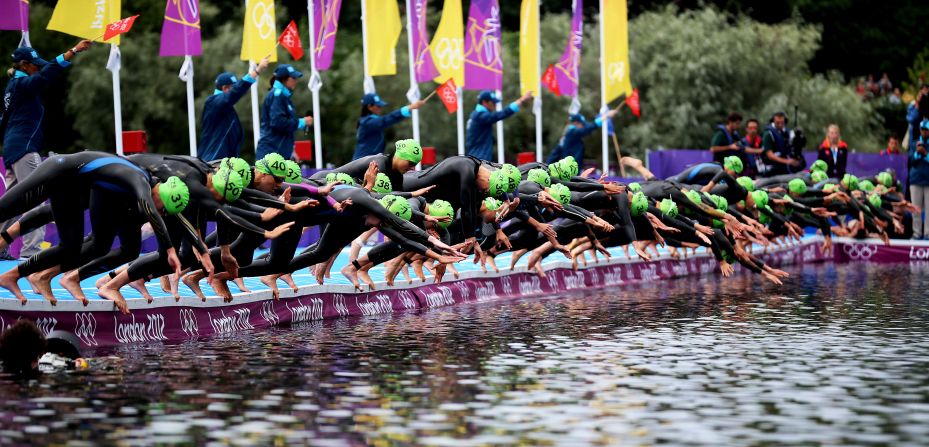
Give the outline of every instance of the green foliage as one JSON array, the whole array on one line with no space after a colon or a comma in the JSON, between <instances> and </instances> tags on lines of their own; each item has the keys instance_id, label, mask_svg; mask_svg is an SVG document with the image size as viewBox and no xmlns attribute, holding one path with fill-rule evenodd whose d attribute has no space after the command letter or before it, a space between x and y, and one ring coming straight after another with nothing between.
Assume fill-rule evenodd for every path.
<instances>
[{"instance_id":1,"label":"green foliage","mask_svg":"<svg viewBox=\"0 0 929 447\"><path fill-rule=\"evenodd\" d=\"M911 95L915 96L922 83L926 82L927 78L929 75L929 47L926 47L916 56L911 65L907 70L907 81L903 82L903 86L902 90Z\"/></svg>"}]
</instances>

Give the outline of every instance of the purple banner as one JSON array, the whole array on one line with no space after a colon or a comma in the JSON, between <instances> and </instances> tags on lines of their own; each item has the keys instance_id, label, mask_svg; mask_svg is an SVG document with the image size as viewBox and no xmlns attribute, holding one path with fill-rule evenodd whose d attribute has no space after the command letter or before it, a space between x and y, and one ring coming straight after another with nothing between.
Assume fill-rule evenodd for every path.
<instances>
[{"instance_id":1,"label":"purple banner","mask_svg":"<svg viewBox=\"0 0 929 447\"><path fill-rule=\"evenodd\" d=\"M497 0L472 0L469 11L469 16L465 33L464 53L465 71L465 79L464 88L470 90L502 90L502 72L503 68L501 42L501 33L499 9Z\"/></svg>"},{"instance_id":2,"label":"purple banner","mask_svg":"<svg viewBox=\"0 0 929 447\"><path fill-rule=\"evenodd\" d=\"M28 25L29 5L27 0L0 0L0 30L28 31Z\"/></svg>"},{"instance_id":3,"label":"purple banner","mask_svg":"<svg viewBox=\"0 0 929 447\"><path fill-rule=\"evenodd\" d=\"M415 70L415 78L417 82L427 82L438 76L439 72L435 66L429 48L429 37L426 25L428 0L410 0L412 11L406 12L410 15L412 36Z\"/></svg>"},{"instance_id":4,"label":"purple banner","mask_svg":"<svg viewBox=\"0 0 929 447\"><path fill-rule=\"evenodd\" d=\"M331 65L338 27L338 21L342 0L312 0L314 11L314 24L315 36L313 36L313 44L316 67L317 71L324 71L329 69Z\"/></svg>"},{"instance_id":5,"label":"purple banner","mask_svg":"<svg viewBox=\"0 0 929 447\"><path fill-rule=\"evenodd\" d=\"M675 175L683 171L690 166L700 163L713 162L712 154L707 150L668 149L667 150L651 151L648 155L648 168L659 178L667 178ZM847 171L858 176L869 176L874 175L888 168L893 168L900 181L905 185L907 180L907 160L905 155L893 156L884 156L873 153L848 153ZM808 166L816 160L817 152L805 152L804 156Z\"/></svg>"},{"instance_id":6,"label":"purple banner","mask_svg":"<svg viewBox=\"0 0 929 447\"><path fill-rule=\"evenodd\" d=\"M202 55L200 27L200 21L199 0L168 0L166 7L161 37L159 56L163 57L172 56L195 56Z\"/></svg>"},{"instance_id":7,"label":"purple banner","mask_svg":"<svg viewBox=\"0 0 929 447\"><path fill-rule=\"evenodd\" d=\"M555 72L558 86L562 94L569 97L575 97L577 94L577 89L579 74L579 66L581 58L583 35L583 0L574 0L574 9L572 19L570 34L563 54L560 59L555 65Z\"/></svg>"}]
</instances>

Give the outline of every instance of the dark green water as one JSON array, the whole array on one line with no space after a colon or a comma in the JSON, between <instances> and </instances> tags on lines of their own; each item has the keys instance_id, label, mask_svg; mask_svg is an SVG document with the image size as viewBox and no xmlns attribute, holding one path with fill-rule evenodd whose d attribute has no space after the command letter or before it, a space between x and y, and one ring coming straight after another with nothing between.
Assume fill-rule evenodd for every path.
<instances>
[{"instance_id":1,"label":"dark green water","mask_svg":"<svg viewBox=\"0 0 929 447\"><path fill-rule=\"evenodd\" d=\"M420 312L330 321L171 345L151 344L96 353L89 373L51 373L29 383L0 378L0 444L143 445L167 444L348 445L715 445L928 445L929 437L929 267L850 265L812 266L791 270L793 275L780 289L743 275L723 282L714 277L683 279L615 290L590 290L558 297L469 305Z\"/></svg>"}]
</instances>

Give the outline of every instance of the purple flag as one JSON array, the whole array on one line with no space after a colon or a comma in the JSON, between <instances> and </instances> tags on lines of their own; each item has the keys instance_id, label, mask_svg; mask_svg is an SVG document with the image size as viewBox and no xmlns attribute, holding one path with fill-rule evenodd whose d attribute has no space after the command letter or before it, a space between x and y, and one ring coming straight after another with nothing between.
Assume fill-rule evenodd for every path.
<instances>
[{"instance_id":1,"label":"purple flag","mask_svg":"<svg viewBox=\"0 0 929 447\"><path fill-rule=\"evenodd\" d=\"M0 30L28 31L28 23L29 5L27 0L0 0Z\"/></svg>"},{"instance_id":2,"label":"purple flag","mask_svg":"<svg viewBox=\"0 0 929 447\"><path fill-rule=\"evenodd\" d=\"M412 14L411 16L413 49L415 57L415 77L417 82L427 82L438 76L439 72L435 66L429 48L429 38L426 26L427 15L427 6L428 0L411 0Z\"/></svg>"},{"instance_id":3,"label":"purple flag","mask_svg":"<svg viewBox=\"0 0 929 447\"><path fill-rule=\"evenodd\" d=\"M335 44L338 27L338 21L342 0L312 0L314 9L314 27L315 33L313 45L317 71L324 71L330 68L332 60L332 56Z\"/></svg>"},{"instance_id":4,"label":"purple flag","mask_svg":"<svg viewBox=\"0 0 929 447\"><path fill-rule=\"evenodd\" d=\"M167 0L160 45L160 56L196 56L202 54L201 42L199 0Z\"/></svg>"},{"instance_id":5,"label":"purple flag","mask_svg":"<svg viewBox=\"0 0 929 447\"><path fill-rule=\"evenodd\" d=\"M565 50L559 61L555 66L555 72L558 85L562 94L566 96L573 97L577 96L577 89L581 56L583 36L583 0L574 0L574 10L572 19L571 30Z\"/></svg>"},{"instance_id":6,"label":"purple flag","mask_svg":"<svg viewBox=\"0 0 929 447\"><path fill-rule=\"evenodd\" d=\"M465 81L464 88L471 90L502 90L502 72L503 68L501 44L500 12L497 0L472 0L465 35Z\"/></svg>"}]
</instances>

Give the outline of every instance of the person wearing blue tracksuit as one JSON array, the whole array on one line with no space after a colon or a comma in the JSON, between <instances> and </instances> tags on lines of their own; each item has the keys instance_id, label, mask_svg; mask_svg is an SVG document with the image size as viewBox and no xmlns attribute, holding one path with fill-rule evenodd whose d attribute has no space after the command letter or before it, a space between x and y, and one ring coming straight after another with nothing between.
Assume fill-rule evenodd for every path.
<instances>
[{"instance_id":1,"label":"person wearing blue tracksuit","mask_svg":"<svg viewBox=\"0 0 929 447\"><path fill-rule=\"evenodd\" d=\"M41 161L40 151L44 142L43 125L45 110L41 100L46 89L59 78L74 56L90 47L91 41L83 40L73 48L58 56L52 62L44 61L32 47L19 47L12 54L13 66L9 73L12 78L7 85L3 97L3 122L0 126L3 130L3 161L6 169L5 184L7 191L26 178L37 168ZM39 252L45 236L43 227L32 232L24 237L20 256L27 258ZM14 218L2 225L4 229L18 219ZM10 257L4 252L3 257Z\"/></svg>"},{"instance_id":2,"label":"person wearing blue tracksuit","mask_svg":"<svg viewBox=\"0 0 929 447\"><path fill-rule=\"evenodd\" d=\"M483 160L491 161L495 152L494 148L495 142L493 125L498 121L505 119L518 112L522 104L532 98L532 91L528 92L520 98L499 111L493 111L500 100L494 93L485 89L478 94L478 104L468 119L466 142L466 155Z\"/></svg>"},{"instance_id":3,"label":"person wearing blue tracksuit","mask_svg":"<svg viewBox=\"0 0 929 447\"><path fill-rule=\"evenodd\" d=\"M298 118L293 106L291 98L298 79L302 77L302 73L289 64L281 64L275 69L274 74L270 79L271 87L262 105L259 141L256 150L256 160L260 160L269 153L277 153L286 159L291 159L293 154L294 140L294 132L305 128L313 124L313 116Z\"/></svg>"},{"instance_id":4,"label":"person wearing blue tracksuit","mask_svg":"<svg viewBox=\"0 0 929 447\"><path fill-rule=\"evenodd\" d=\"M267 56L250 72L240 79L236 79L234 74L227 72L222 73L216 78L214 94L205 101L201 121L201 133L197 156L207 162L228 157L239 157L244 133L234 105L245 95L256 81L259 74L269 65Z\"/></svg>"},{"instance_id":5,"label":"person wearing blue tracksuit","mask_svg":"<svg viewBox=\"0 0 929 447\"><path fill-rule=\"evenodd\" d=\"M595 118L593 122L587 122L585 117L581 114L570 114L569 121L564 133L558 144L545 162L551 164L560 160L568 156L573 156L579 165L583 165L584 148L583 139L590 134L602 128L603 121L601 117ZM607 119L612 119L618 111L616 110L610 110L607 114Z\"/></svg>"},{"instance_id":6,"label":"person wearing blue tracksuit","mask_svg":"<svg viewBox=\"0 0 929 447\"><path fill-rule=\"evenodd\" d=\"M365 94L362 99L362 107L360 117L356 125L356 135L357 141L352 160L356 160L368 156L384 153L385 143L384 130L411 116L411 111L420 108L424 102L419 100L385 115L381 115L382 110L388 103L384 102L377 94Z\"/></svg>"}]
</instances>

